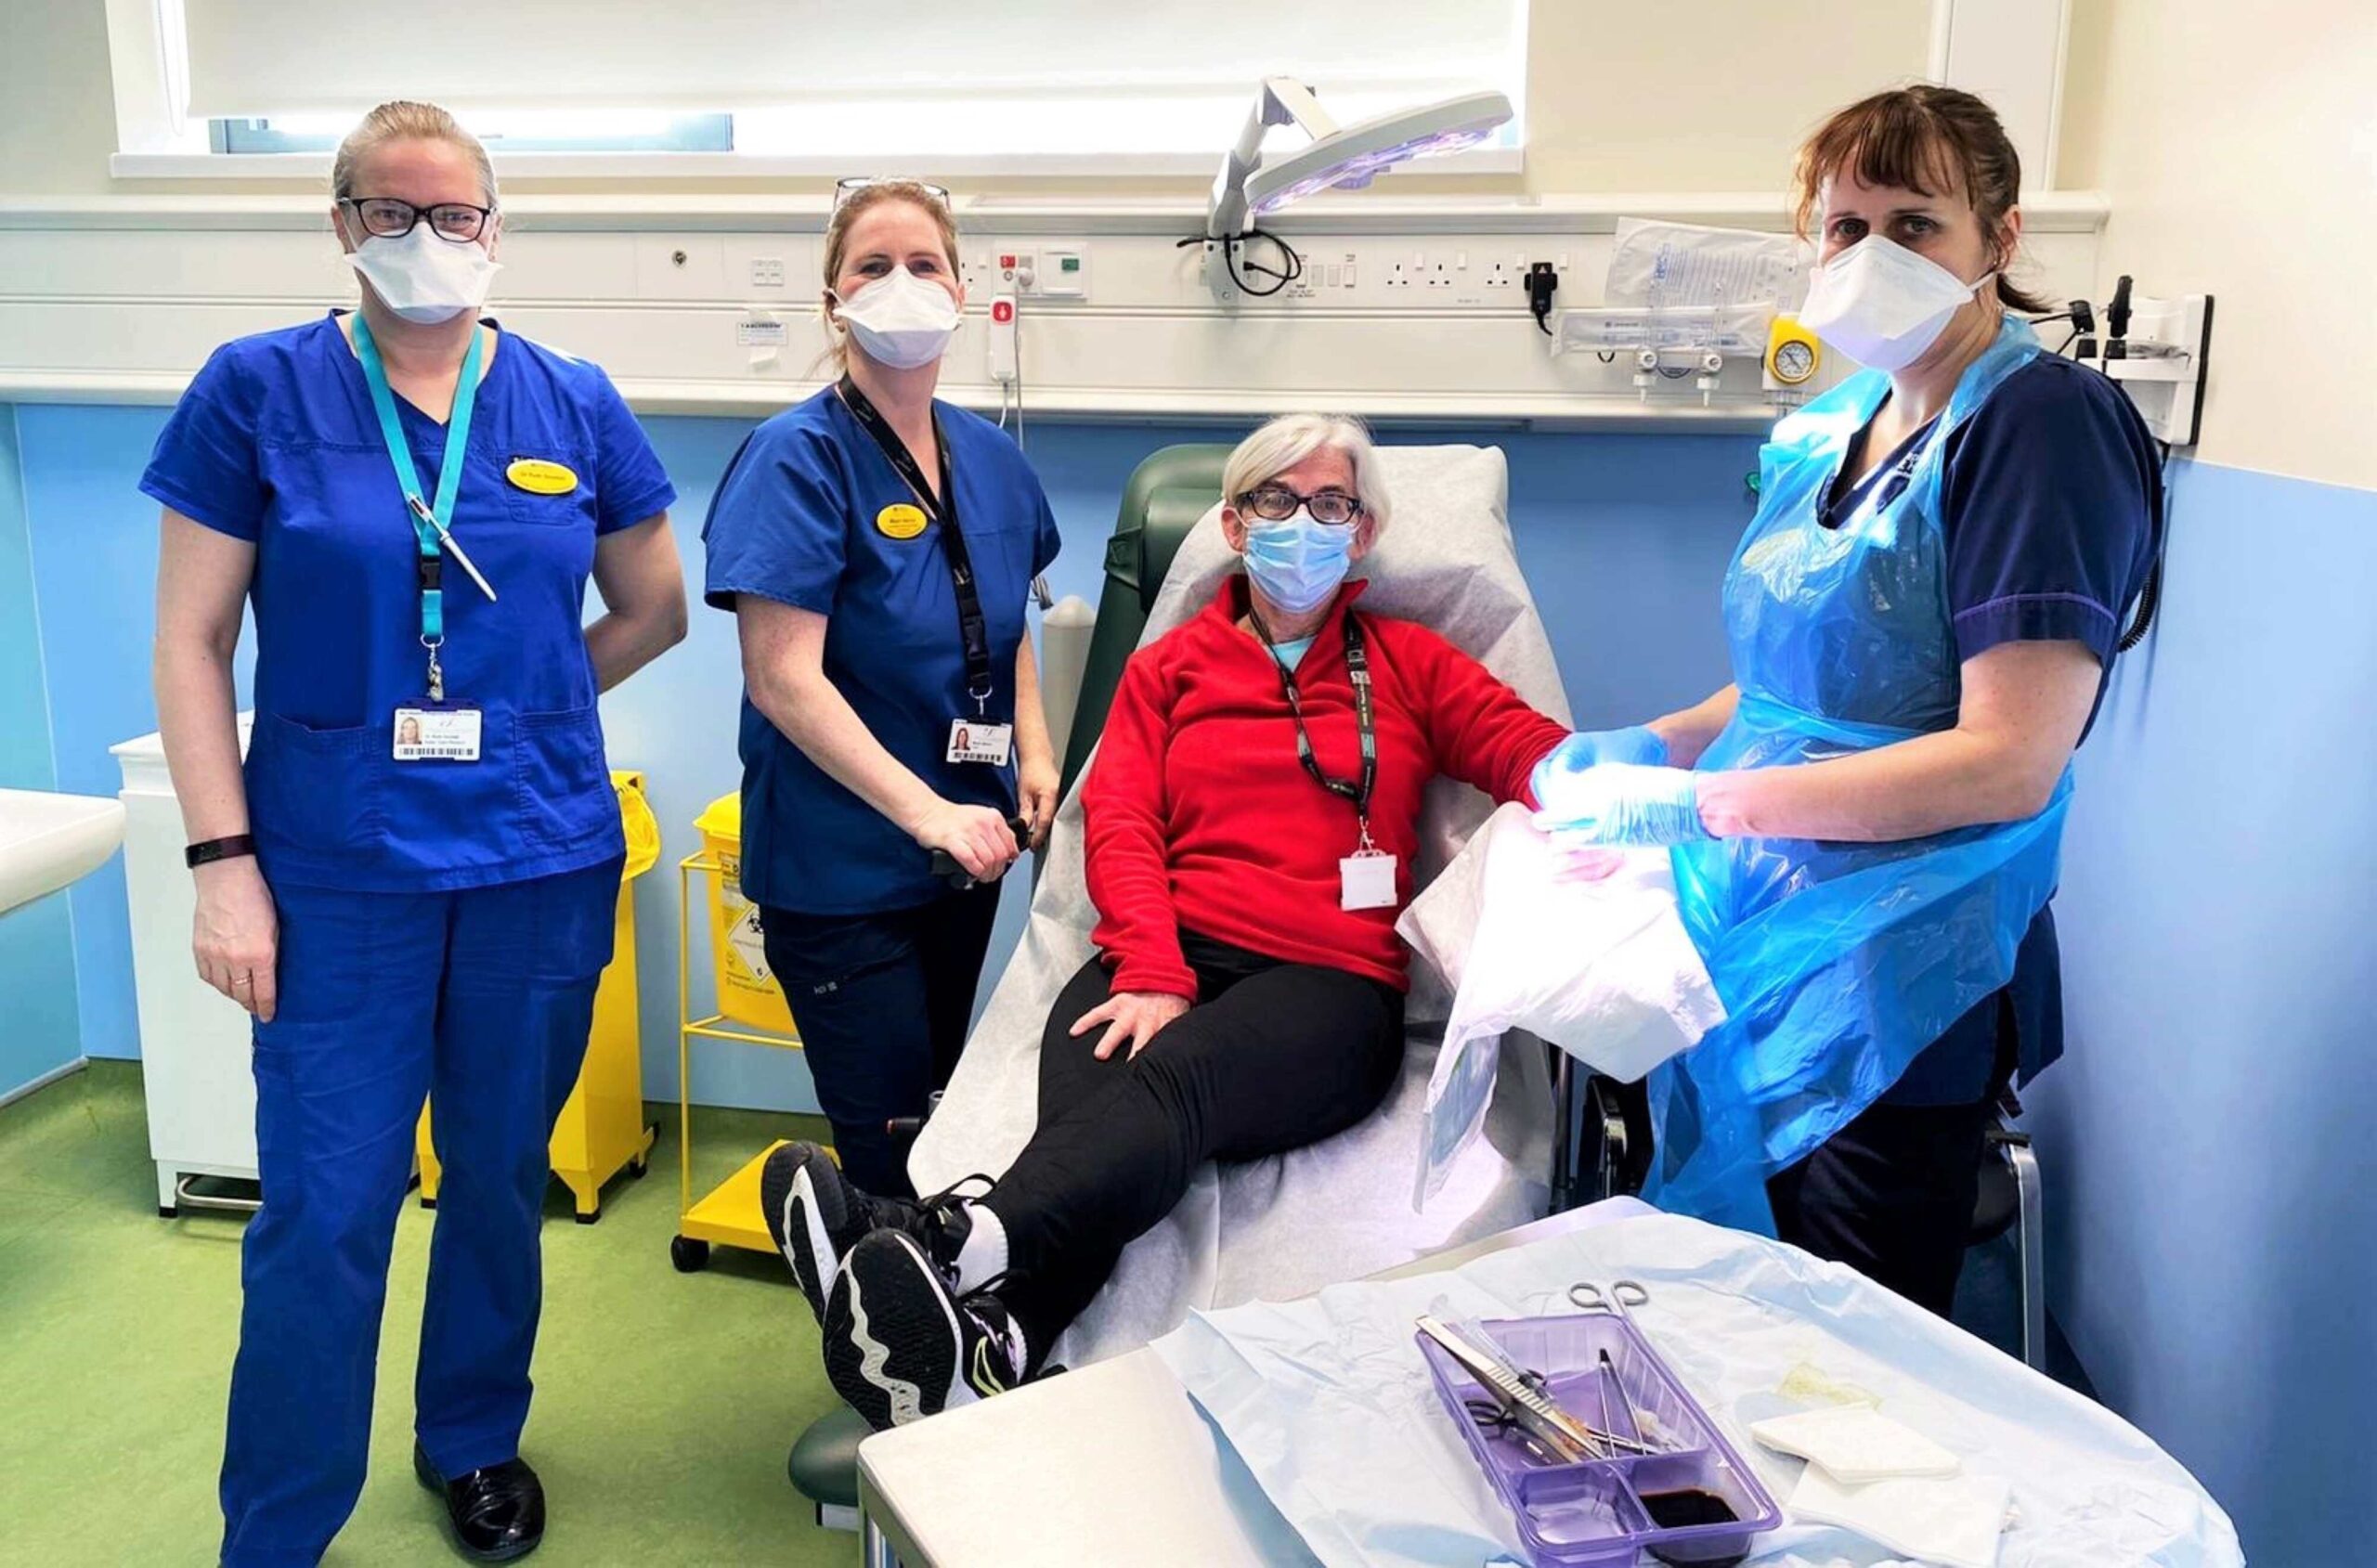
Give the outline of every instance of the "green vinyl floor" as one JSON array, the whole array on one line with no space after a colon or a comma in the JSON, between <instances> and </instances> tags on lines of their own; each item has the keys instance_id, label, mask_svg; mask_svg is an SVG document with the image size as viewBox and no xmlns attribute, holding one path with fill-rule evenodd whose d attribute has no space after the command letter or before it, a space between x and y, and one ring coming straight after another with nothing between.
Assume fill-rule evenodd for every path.
<instances>
[{"instance_id":1,"label":"green vinyl floor","mask_svg":"<svg viewBox=\"0 0 2377 1568\"><path fill-rule=\"evenodd\" d=\"M238 1329L240 1216L188 1211L173 1221L159 1217L136 1063L101 1062L0 1111L0 1563L54 1568L139 1568L213 1564L221 1527L215 1495L227 1389ZM546 1302L535 1367L536 1400L523 1451L542 1475L552 1514L539 1568L856 1563L857 1537L821 1530L785 1476L786 1451L800 1429L834 1405L818 1362L816 1328L780 1259L717 1248L705 1273L679 1275L669 1261L679 1200L674 1108L652 1108L662 1130L648 1179L613 1181L597 1225L577 1225L556 1183L544 1232ZM410 1393L432 1216L409 1199L399 1223L383 1335L370 1472L354 1516L324 1562L344 1568L461 1562L444 1535L442 1506L410 1474ZM696 1189L724 1177L772 1137L820 1134L806 1118L707 1109L695 1113Z\"/></svg>"}]
</instances>

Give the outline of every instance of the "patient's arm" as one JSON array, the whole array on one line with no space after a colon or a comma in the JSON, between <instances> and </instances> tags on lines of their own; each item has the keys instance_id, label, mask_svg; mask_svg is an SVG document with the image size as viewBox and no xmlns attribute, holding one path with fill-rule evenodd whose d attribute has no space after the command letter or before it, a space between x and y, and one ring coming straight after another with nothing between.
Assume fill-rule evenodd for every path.
<instances>
[{"instance_id":1,"label":"patient's arm","mask_svg":"<svg viewBox=\"0 0 2377 1568\"><path fill-rule=\"evenodd\" d=\"M1732 719L1739 698L1738 686L1729 684L1699 704L1653 720L1648 727L1667 745L1672 766L1692 768L1716 737Z\"/></svg>"},{"instance_id":2,"label":"patient's arm","mask_svg":"<svg viewBox=\"0 0 2377 1568\"><path fill-rule=\"evenodd\" d=\"M1182 954L1169 875L1164 749L1168 723L1160 672L1144 653L1128 660L1083 790L1087 888L1100 916L1092 940L1115 961L1112 991L1164 993L1195 1000L1196 977Z\"/></svg>"},{"instance_id":3,"label":"patient's arm","mask_svg":"<svg viewBox=\"0 0 2377 1568\"><path fill-rule=\"evenodd\" d=\"M1438 771L1489 795L1498 804L1519 801L1533 805L1528 781L1537 764L1570 733L1565 726L1538 711L1474 658L1433 632L1407 623L1396 641L1398 674L1414 682L1410 696L1422 719Z\"/></svg>"}]
</instances>

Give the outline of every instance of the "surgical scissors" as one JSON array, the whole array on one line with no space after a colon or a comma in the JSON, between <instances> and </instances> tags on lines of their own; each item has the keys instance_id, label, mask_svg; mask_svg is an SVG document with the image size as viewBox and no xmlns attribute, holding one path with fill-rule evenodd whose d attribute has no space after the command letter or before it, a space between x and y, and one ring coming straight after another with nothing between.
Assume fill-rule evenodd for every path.
<instances>
[{"instance_id":1,"label":"surgical scissors","mask_svg":"<svg viewBox=\"0 0 2377 1568\"><path fill-rule=\"evenodd\" d=\"M1579 1282L1571 1286L1567 1293L1571 1303L1583 1312L1609 1314L1630 1321L1630 1308L1646 1304L1649 1299L1647 1291L1640 1283L1630 1279L1618 1279L1604 1285L1589 1282Z\"/></svg>"}]
</instances>

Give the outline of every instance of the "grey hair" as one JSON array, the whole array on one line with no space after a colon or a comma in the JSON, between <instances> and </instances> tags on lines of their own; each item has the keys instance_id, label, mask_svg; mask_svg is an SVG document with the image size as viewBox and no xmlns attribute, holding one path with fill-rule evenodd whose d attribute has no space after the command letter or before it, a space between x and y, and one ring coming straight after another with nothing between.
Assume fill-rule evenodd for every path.
<instances>
[{"instance_id":1,"label":"grey hair","mask_svg":"<svg viewBox=\"0 0 2377 1568\"><path fill-rule=\"evenodd\" d=\"M395 99L373 108L339 145L333 162L331 179L334 201L352 200L357 169L364 156L383 144L403 140L443 140L464 149L475 163L487 207L500 206L496 178L490 159L481 141L462 127L448 110L432 104Z\"/></svg>"},{"instance_id":2,"label":"grey hair","mask_svg":"<svg viewBox=\"0 0 2377 1568\"><path fill-rule=\"evenodd\" d=\"M1344 453L1353 471L1356 493L1371 521L1374 535L1383 532L1389 519L1390 506L1369 431L1359 421L1351 417L1305 413L1279 416L1266 422L1240 442L1226 462L1223 478L1224 500L1235 506L1239 498L1326 448Z\"/></svg>"}]
</instances>

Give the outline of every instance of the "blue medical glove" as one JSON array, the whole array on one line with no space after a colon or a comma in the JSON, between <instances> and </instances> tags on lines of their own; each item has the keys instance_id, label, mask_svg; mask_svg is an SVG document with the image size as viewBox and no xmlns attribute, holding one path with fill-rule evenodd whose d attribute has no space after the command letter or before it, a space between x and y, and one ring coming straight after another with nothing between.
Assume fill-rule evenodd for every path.
<instances>
[{"instance_id":1,"label":"blue medical glove","mask_svg":"<svg viewBox=\"0 0 2377 1568\"><path fill-rule=\"evenodd\" d=\"M1548 814L1559 815L1568 789L1591 769L1604 764L1618 763L1663 766L1669 760L1666 744L1646 726L1638 725L1622 729L1575 733L1558 745L1536 766L1529 785L1539 807Z\"/></svg>"},{"instance_id":2,"label":"blue medical glove","mask_svg":"<svg viewBox=\"0 0 2377 1568\"><path fill-rule=\"evenodd\" d=\"M1688 770L1613 761L1591 769L1565 783L1556 808L1550 803L1533 819L1537 826L1553 835L1562 847L1659 847L1708 840L1712 836L1702 823L1696 799L1696 776Z\"/></svg>"}]
</instances>

